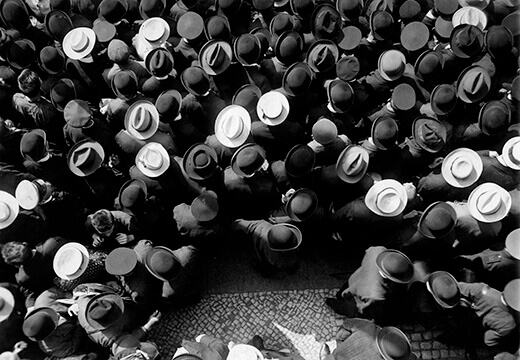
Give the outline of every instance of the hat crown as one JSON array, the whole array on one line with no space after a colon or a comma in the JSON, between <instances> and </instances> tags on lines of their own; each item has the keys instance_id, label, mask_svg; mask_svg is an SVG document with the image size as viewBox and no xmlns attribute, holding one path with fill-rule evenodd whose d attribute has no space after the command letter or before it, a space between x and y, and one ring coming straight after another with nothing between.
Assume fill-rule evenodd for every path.
<instances>
[{"instance_id":1,"label":"hat crown","mask_svg":"<svg viewBox=\"0 0 520 360\"><path fill-rule=\"evenodd\" d=\"M22 138L21 144L21 148L22 154L26 155L31 157L33 161L38 161L45 157L47 152L47 148L45 140L43 136L36 132L32 131L25 134Z\"/></svg>"},{"instance_id":2,"label":"hat crown","mask_svg":"<svg viewBox=\"0 0 520 360\"><path fill-rule=\"evenodd\" d=\"M76 248L68 248L63 251L60 256L57 263L58 267L64 275L70 276L75 274L81 267L84 261L82 252Z\"/></svg>"},{"instance_id":3,"label":"hat crown","mask_svg":"<svg viewBox=\"0 0 520 360\"><path fill-rule=\"evenodd\" d=\"M222 125L224 134L227 138L232 139L238 138L242 134L244 126L242 118L237 114L232 114L224 119Z\"/></svg>"},{"instance_id":4,"label":"hat crown","mask_svg":"<svg viewBox=\"0 0 520 360\"><path fill-rule=\"evenodd\" d=\"M152 71L152 74L158 76L163 76L168 75L173 68L173 64L169 56L163 51L159 50L159 51L154 52L150 61L149 65Z\"/></svg>"},{"instance_id":5,"label":"hat crown","mask_svg":"<svg viewBox=\"0 0 520 360\"><path fill-rule=\"evenodd\" d=\"M401 360L408 359L410 354L409 344L405 338L400 334L393 332L386 334L381 341L381 349L385 355L385 359L387 358L390 360Z\"/></svg>"},{"instance_id":6,"label":"hat crown","mask_svg":"<svg viewBox=\"0 0 520 360\"><path fill-rule=\"evenodd\" d=\"M193 156L193 163L195 168L198 169L203 169L210 165L212 159L207 153L207 152L202 149L199 149Z\"/></svg>"},{"instance_id":7,"label":"hat crown","mask_svg":"<svg viewBox=\"0 0 520 360\"><path fill-rule=\"evenodd\" d=\"M161 168L163 164L164 161L162 155L158 150L151 148L149 148L144 155L145 167L152 170L156 170Z\"/></svg>"},{"instance_id":8,"label":"hat crown","mask_svg":"<svg viewBox=\"0 0 520 360\"><path fill-rule=\"evenodd\" d=\"M496 213L500 209L502 205L502 199L499 193L493 190L489 190L482 193L478 198L476 202L477 209L481 214L488 215Z\"/></svg>"},{"instance_id":9,"label":"hat crown","mask_svg":"<svg viewBox=\"0 0 520 360\"><path fill-rule=\"evenodd\" d=\"M431 232L435 234L444 233L446 230L451 229L455 221L449 211L445 209L441 208L435 208L425 217L424 221L425 225Z\"/></svg>"},{"instance_id":10,"label":"hat crown","mask_svg":"<svg viewBox=\"0 0 520 360\"><path fill-rule=\"evenodd\" d=\"M474 169L473 166L471 159L463 155L461 155L454 159L454 160L451 166L451 171L453 176L458 179L465 179L469 177Z\"/></svg>"},{"instance_id":11,"label":"hat crown","mask_svg":"<svg viewBox=\"0 0 520 360\"><path fill-rule=\"evenodd\" d=\"M150 20L149 18L149 21L145 22L142 26L143 26L142 33L145 39L151 42L153 42L157 41L163 37L166 31L166 30L163 25L163 23L155 19Z\"/></svg>"},{"instance_id":12,"label":"hat crown","mask_svg":"<svg viewBox=\"0 0 520 360\"><path fill-rule=\"evenodd\" d=\"M360 173L364 167L365 161L363 158L362 154L363 153L355 151L357 152L352 152L347 154L344 161L342 166L344 171L346 175L350 176L354 176Z\"/></svg>"},{"instance_id":13,"label":"hat crown","mask_svg":"<svg viewBox=\"0 0 520 360\"><path fill-rule=\"evenodd\" d=\"M130 72L124 71L119 71L114 78L114 84L117 91L124 96L128 97L132 96L136 94L138 85L136 80Z\"/></svg>"},{"instance_id":14,"label":"hat crown","mask_svg":"<svg viewBox=\"0 0 520 360\"><path fill-rule=\"evenodd\" d=\"M92 306L89 312L89 315L92 319L97 320L102 320L109 316L114 310L114 304L110 301L103 299L95 302Z\"/></svg>"},{"instance_id":15,"label":"hat crown","mask_svg":"<svg viewBox=\"0 0 520 360\"><path fill-rule=\"evenodd\" d=\"M422 140L428 145L433 146L437 144L442 141L442 137L440 136L437 128L428 123L423 123L419 128L419 135L421 139Z\"/></svg>"},{"instance_id":16,"label":"hat crown","mask_svg":"<svg viewBox=\"0 0 520 360\"><path fill-rule=\"evenodd\" d=\"M146 131L151 128L152 122L152 118L151 114L149 110L141 106L136 109L134 118L132 120L132 124L133 128L139 132L142 132Z\"/></svg>"},{"instance_id":17,"label":"hat crown","mask_svg":"<svg viewBox=\"0 0 520 360\"><path fill-rule=\"evenodd\" d=\"M4 308L5 304L5 300L1 297L0 298L0 311Z\"/></svg>"},{"instance_id":18,"label":"hat crown","mask_svg":"<svg viewBox=\"0 0 520 360\"><path fill-rule=\"evenodd\" d=\"M442 86L434 95L433 100L439 108L448 110L452 108L455 104L457 98L455 89L451 86Z\"/></svg>"},{"instance_id":19,"label":"hat crown","mask_svg":"<svg viewBox=\"0 0 520 360\"><path fill-rule=\"evenodd\" d=\"M4 202L0 201L0 222L3 222L10 218L11 213L11 210L9 206Z\"/></svg>"},{"instance_id":20,"label":"hat crown","mask_svg":"<svg viewBox=\"0 0 520 360\"><path fill-rule=\"evenodd\" d=\"M81 169L85 169L87 168L91 165L95 158L96 152L90 147L84 147L74 152L73 161L74 165L78 168Z\"/></svg>"},{"instance_id":21,"label":"hat crown","mask_svg":"<svg viewBox=\"0 0 520 360\"><path fill-rule=\"evenodd\" d=\"M175 257L175 256L168 251L162 250L157 252L151 256L150 261L152 267L154 271L164 278L168 279L172 279L177 276L180 269L180 264Z\"/></svg>"},{"instance_id":22,"label":"hat crown","mask_svg":"<svg viewBox=\"0 0 520 360\"><path fill-rule=\"evenodd\" d=\"M459 289L457 284L451 276L445 274L438 277L433 280L431 285L433 293L435 294L437 298L443 302L450 303L455 299L459 297Z\"/></svg>"},{"instance_id":23,"label":"hat crown","mask_svg":"<svg viewBox=\"0 0 520 360\"><path fill-rule=\"evenodd\" d=\"M275 98L273 96L270 100L266 102L263 111L264 116L270 119L275 119L282 114L283 108L282 103Z\"/></svg>"},{"instance_id":24,"label":"hat crown","mask_svg":"<svg viewBox=\"0 0 520 360\"><path fill-rule=\"evenodd\" d=\"M171 94L164 94L159 96L157 100L155 105L157 110L160 115L164 116L168 116L174 118L178 116L180 108L179 98Z\"/></svg>"},{"instance_id":25,"label":"hat crown","mask_svg":"<svg viewBox=\"0 0 520 360\"><path fill-rule=\"evenodd\" d=\"M275 226L269 230L268 235L268 243L270 248L278 250L281 250L293 248L297 243L296 235L289 227L285 226Z\"/></svg>"},{"instance_id":26,"label":"hat crown","mask_svg":"<svg viewBox=\"0 0 520 360\"><path fill-rule=\"evenodd\" d=\"M381 70L385 73L390 77L396 76L400 74L404 71L405 63L402 58L401 54L396 51L388 51L385 55L384 53L381 63Z\"/></svg>"},{"instance_id":27,"label":"hat crown","mask_svg":"<svg viewBox=\"0 0 520 360\"><path fill-rule=\"evenodd\" d=\"M294 195L295 197L290 203L291 208L295 215L299 217L304 217L308 215L314 208L314 200L310 194L306 193L300 193L302 194Z\"/></svg>"},{"instance_id":28,"label":"hat crown","mask_svg":"<svg viewBox=\"0 0 520 360\"><path fill-rule=\"evenodd\" d=\"M89 45L89 39L86 34L82 31L76 31L72 34L71 39L71 48L76 52L80 52L85 50Z\"/></svg>"},{"instance_id":29,"label":"hat crown","mask_svg":"<svg viewBox=\"0 0 520 360\"><path fill-rule=\"evenodd\" d=\"M401 200L396 190L392 188L386 188L381 191L376 197L376 205L379 210L384 213L389 214L395 212L399 207L401 203Z\"/></svg>"},{"instance_id":30,"label":"hat crown","mask_svg":"<svg viewBox=\"0 0 520 360\"><path fill-rule=\"evenodd\" d=\"M243 171L247 175L252 175L261 167L265 160L261 154L255 146L251 146L245 148L237 154L236 162L239 169Z\"/></svg>"},{"instance_id":31,"label":"hat crown","mask_svg":"<svg viewBox=\"0 0 520 360\"><path fill-rule=\"evenodd\" d=\"M134 185L129 185L121 194L121 205L125 208L130 208L134 206L134 205L138 205L142 203L145 199L145 195L143 190L140 186Z\"/></svg>"},{"instance_id":32,"label":"hat crown","mask_svg":"<svg viewBox=\"0 0 520 360\"><path fill-rule=\"evenodd\" d=\"M29 317L24 321L23 328L24 334L29 337L39 340L45 339L47 337L55 330L56 326L52 317L48 314L44 312L39 312Z\"/></svg>"},{"instance_id":33,"label":"hat crown","mask_svg":"<svg viewBox=\"0 0 520 360\"><path fill-rule=\"evenodd\" d=\"M207 52L206 57L207 62L210 67L214 67L217 68L222 65L225 60L226 54L221 44L217 43L211 50Z\"/></svg>"},{"instance_id":34,"label":"hat crown","mask_svg":"<svg viewBox=\"0 0 520 360\"><path fill-rule=\"evenodd\" d=\"M331 120L327 119L321 119L316 122L312 128L312 135L314 139L319 143L323 145L329 144L337 138L338 131L336 126Z\"/></svg>"}]
</instances>

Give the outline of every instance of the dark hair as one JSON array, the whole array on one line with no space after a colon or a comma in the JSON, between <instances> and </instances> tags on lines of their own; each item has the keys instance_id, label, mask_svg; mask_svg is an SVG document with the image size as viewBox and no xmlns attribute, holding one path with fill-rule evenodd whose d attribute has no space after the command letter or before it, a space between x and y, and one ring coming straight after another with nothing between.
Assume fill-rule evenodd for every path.
<instances>
[{"instance_id":1,"label":"dark hair","mask_svg":"<svg viewBox=\"0 0 520 360\"><path fill-rule=\"evenodd\" d=\"M113 217L110 211L105 209L102 209L97 211L92 215L90 217L92 224L93 227L99 232L103 232L109 230L113 227Z\"/></svg>"},{"instance_id":2,"label":"dark hair","mask_svg":"<svg viewBox=\"0 0 520 360\"><path fill-rule=\"evenodd\" d=\"M28 260L31 249L26 242L11 241L5 244L2 249L1 253L4 260L6 264L11 265L21 265Z\"/></svg>"},{"instance_id":3,"label":"dark hair","mask_svg":"<svg viewBox=\"0 0 520 360\"><path fill-rule=\"evenodd\" d=\"M18 85L23 94L29 97L35 96L40 92L41 82L39 75L35 72L29 69L24 69L18 77Z\"/></svg>"}]
</instances>

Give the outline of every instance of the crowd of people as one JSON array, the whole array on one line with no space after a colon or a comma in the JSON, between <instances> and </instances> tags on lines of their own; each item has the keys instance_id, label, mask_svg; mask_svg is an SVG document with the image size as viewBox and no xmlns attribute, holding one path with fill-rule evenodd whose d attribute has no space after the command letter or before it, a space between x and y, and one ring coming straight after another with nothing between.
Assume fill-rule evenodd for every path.
<instances>
[{"instance_id":1,"label":"crowd of people","mask_svg":"<svg viewBox=\"0 0 520 360\"><path fill-rule=\"evenodd\" d=\"M161 350L146 335L165 313L200 301L202 271L214 249L230 246L230 239L243 239L256 259L252 265L263 277L298 273L302 252L318 248L364 254L360 265L334 297L323 301L337 313L348 316L337 335L337 349L321 348L321 360L412 359L409 339L395 326L402 319L447 318L457 329L443 338L466 348L466 359L478 359L476 347L491 346L498 359L518 359L520 306L520 83L519 68L520 2L516 0L0 0L0 345L1 359L159 359ZM183 343L175 359L301 359L300 355L265 349L261 338L255 336L249 344L227 344L207 334Z\"/></svg>"}]
</instances>

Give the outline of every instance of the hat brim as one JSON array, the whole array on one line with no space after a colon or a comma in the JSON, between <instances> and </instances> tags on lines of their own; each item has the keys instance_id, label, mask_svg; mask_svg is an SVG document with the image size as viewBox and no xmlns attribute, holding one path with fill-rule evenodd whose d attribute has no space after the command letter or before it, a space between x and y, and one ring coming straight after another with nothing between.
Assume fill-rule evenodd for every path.
<instances>
[{"instance_id":1,"label":"hat brim","mask_svg":"<svg viewBox=\"0 0 520 360\"><path fill-rule=\"evenodd\" d=\"M249 113L246 109L241 106L237 105L230 105L220 111L220 113L217 116L215 123L215 135L218 141L223 145L229 148L236 148L242 145L246 141L250 134L251 128L251 118ZM236 112L242 121L243 126L242 131L237 137L233 138L229 138L225 135L223 127L223 122L226 117L232 112Z\"/></svg>"},{"instance_id":2,"label":"hat brim","mask_svg":"<svg viewBox=\"0 0 520 360\"><path fill-rule=\"evenodd\" d=\"M153 269L151 265L151 260L153 255L159 252L166 252L170 254L180 263L180 261L173 251L173 250L163 246L157 246L150 249L150 250L146 255L146 257L144 263L147 270L155 277L165 282L171 281L171 280L175 279L178 275L178 274L174 277L168 279L162 276L155 271Z\"/></svg>"},{"instance_id":3,"label":"hat brim","mask_svg":"<svg viewBox=\"0 0 520 360\"><path fill-rule=\"evenodd\" d=\"M502 158L506 165L510 168L516 170L520 170L520 163L516 163L510 158L509 153L514 146L519 143L520 143L520 136L516 136L508 140L504 145L502 151Z\"/></svg>"},{"instance_id":4,"label":"hat brim","mask_svg":"<svg viewBox=\"0 0 520 360\"><path fill-rule=\"evenodd\" d=\"M386 179L381 181L374 183L367 193L365 197L365 204L367 208L377 215L384 217L392 217L400 215L404 210L407 204L408 198L405 190L402 184L395 180L391 179ZM400 204L394 211L387 213L380 210L377 205L377 197L379 193L383 190L388 188L395 190L398 195L400 200Z\"/></svg>"},{"instance_id":5,"label":"hat brim","mask_svg":"<svg viewBox=\"0 0 520 360\"><path fill-rule=\"evenodd\" d=\"M316 193L309 189L303 188L296 191L291 197L287 203L285 207L287 215L293 220L297 222L302 222L307 220L312 217L316 210L318 206L318 199ZM291 204L294 200L296 196L301 194L305 194L309 195L312 199L312 209L306 217L302 217L295 214L295 213L291 207Z\"/></svg>"},{"instance_id":6,"label":"hat brim","mask_svg":"<svg viewBox=\"0 0 520 360\"><path fill-rule=\"evenodd\" d=\"M369 156L368 151L360 146L347 146L342 152L339 156L335 166L337 176L343 181L347 183L352 184L359 182L367 172L369 161ZM356 175L350 175L346 174L344 170L342 165L346 159L347 153L354 151L361 153L364 163L363 167Z\"/></svg>"},{"instance_id":7,"label":"hat brim","mask_svg":"<svg viewBox=\"0 0 520 360\"><path fill-rule=\"evenodd\" d=\"M427 117L419 117L414 120L412 127L414 139L419 146L424 150L430 153L437 153L444 148L446 142L447 134L446 129L442 123L436 119ZM428 146L421 138L419 135L419 131L420 127L427 123L435 123L437 129L440 129L440 136L442 140L437 146L433 147Z\"/></svg>"},{"instance_id":8,"label":"hat brim","mask_svg":"<svg viewBox=\"0 0 520 360\"><path fill-rule=\"evenodd\" d=\"M441 166L441 173L445 181L450 185L457 188L465 188L470 186L476 182L479 178L482 173L483 169L483 165L482 160L478 154L470 149L464 148L460 148L455 150L450 153L445 157ZM454 176L451 171L451 167L455 159L463 155L471 161L473 169L472 173L465 179L459 179Z\"/></svg>"},{"instance_id":9,"label":"hat brim","mask_svg":"<svg viewBox=\"0 0 520 360\"><path fill-rule=\"evenodd\" d=\"M376 265L379 271L385 275L389 279L394 282L401 284L408 284L412 279L414 275L414 271L413 264L409 258L403 253L399 251L395 250L388 249L381 252L376 258ZM382 263L386 256L390 254L398 254L404 258L410 265L410 271L405 278L401 279L395 277L390 274L384 267Z\"/></svg>"},{"instance_id":10,"label":"hat brim","mask_svg":"<svg viewBox=\"0 0 520 360\"><path fill-rule=\"evenodd\" d=\"M74 60L78 60L83 58L90 54L94 48L96 40L96 36L95 32L91 29L86 27L79 27L73 29L66 34L63 40L62 47L65 54L69 58ZM89 42L87 47L83 50L78 52L74 51L71 46L72 38L75 32L83 32L87 37Z\"/></svg>"},{"instance_id":11,"label":"hat brim","mask_svg":"<svg viewBox=\"0 0 520 360\"><path fill-rule=\"evenodd\" d=\"M170 163L170 157L168 153L165 148L161 145L157 143L152 142L147 144L141 148L135 158L136 167L146 176L152 178L158 177L168 170ZM162 155L163 161L161 167L157 169L150 169L145 166L145 162L143 161L143 157L146 151L151 148L153 148L158 151Z\"/></svg>"},{"instance_id":12,"label":"hat brim","mask_svg":"<svg viewBox=\"0 0 520 360\"><path fill-rule=\"evenodd\" d=\"M105 157L105 153L103 148L101 144L93 140L86 139L75 144L70 150L67 157L67 161L70 171L75 175L81 177L85 177L93 174L96 170L100 168L103 162ZM95 161L92 166L85 170L81 170L74 164L73 159L74 153L85 148L90 148L96 152L98 156L97 156Z\"/></svg>"},{"instance_id":13,"label":"hat brim","mask_svg":"<svg viewBox=\"0 0 520 360\"><path fill-rule=\"evenodd\" d=\"M140 187L144 194L145 199L146 199L148 195L146 183L143 180L139 179L133 179L126 181L121 187L118 194L118 199L119 203L123 208L122 201L122 194L125 189L132 185L136 185Z\"/></svg>"},{"instance_id":14,"label":"hat brim","mask_svg":"<svg viewBox=\"0 0 520 360\"><path fill-rule=\"evenodd\" d=\"M439 201L434 203L433 203L426 208L421 216L419 220L418 227L418 231L424 236L430 239L436 239L441 238L449 234L454 228L456 224L457 216L455 209L446 202ZM427 228L424 224L424 220L432 210L437 208L441 208L449 212L450 215L453 220L453 224L451 228L445 230L445 233L441 234L433 234L430 229Z\"/></svg>"},{"instance_id":15,"label":"hat brim","mask_svg":"<svg viewBox=\"0 0 520 360\"><path fill-rule=\"evenodd\" d=\"M141 25L139 29L138 33L143 41L147 43L152 47L156 44L160 44L163 43L169 39L171 30L169 24L163 18L159 17L152 17L145 20ZM163 30L163 35L158 39L154 40L150 40L146 38L145 33L145 29L148 24L154 21L158 23L162 26Z\"/></svg>"},{"instance_id":16,"label":"hat brim","mask_svg":"<svg viewBox=\"0 0 520 360\"><path fill-rule=\"evenodd\" d=\"M31 40L25 39L19 39L14 41L7 45L6 58L7 61L9 65L18 70L22 70L29 67L32 63L35 57L37 57L36 50L36 48L34 44ZM16 44L18 42L26 42L29 46L33 52L33 58L31 59L24 59L24 63L21 64L19 60L13 59L10 55L11 53L10 48Z\"/></svg>"},{"instance_id":17,"label":"hat brim","mask_svg":"<svg viewBox=\"0 0 520 360\"><path fill-rule=\"evenodd\" d=\"M3 306L0 310L0 323L5 320L9 318L9 317L13 311L15 303L14 295L7 289L3 287L0 287L0 299L4 300L4 304Z\"/></svg>"},{"instance_id":18,"label":"hat brim","mask_svg":"<svg viewBox=\"0 0 520 360\"><path fill-rule=\"evenodd\" d=\"M211 40L205 44L202 48L199 53L199 62L208 75L218 75L224 72L228 69L231 64L231 60L233 57L233 52L232 48L230 44L224 41L218 40ZM226 54L226 56L222 64L217 68L210 66L206 59L206 54L212 47L220 45Z\"/></svg>"},{"instance_id":19,"label":"hat brim","mask_svg":"<svg viewBox=\"0 0 520 360\"><path fill-rule=\"evenodd\" d=\"M245 173L241 170L237 164L237 158L240 152L244 151L244 149L252 147L256 148L264 160L265 163L266 158L266 154L264 149L259 145L252 143L247 143L240 147L233 155L231 159L230 165L233 172L238 175L245 178L252 177L255 173L261 169L261 165L258 169L256 169L252 175L249 175Z\"/></svg>"},{"instance_id":20,"label":"hat brim","mask_svg":"<svg viewBox=\"0 0 520 360\"><path fill-rule=\"evenodd\" d=\"M86 270L88 266L90 257L89 253L86 247L81 244L74 242L70 242L72 243L67 243L60 247L56 253L53 260L53 267L54 271L59 278L66 280L74 280L80 277ZM65 274L60 266L59 259L62 255L64 251L69 249L75 249L80 251L82 255L83 259L81 264L77 271L73 274Z\"/></svg>"},{"instance_id":21,"label":"hat brim","mask_svg":"<svg viewBox=\"0 0 520 360\"><path fill-rule=\"evenodd\" d=\"M16 219L19 213L19 206L18 202L14 196L4 191L0 191L0 202L4 203L8 206L10 210L9 216L6 220L0 221L0 229L2 229L6 228L12 224Z\"/></svg>"},{"instance_id":22,"label":"hat brim","mask_svg":"<svg viewBox=\"0 0 520 360\"><path fill-rule=\"evenodd\" d=\"M159 124L159 114L156 108L153 104L145 100L141 100L143 101L138 101L132 104L125 113L124 126L128 133L135 138L139 140L144 140L148 139L153 136L156 132L158 128ZM131 126L130 122L130 118L133 111L138 107L142 107L147 110L151 113L151 118L152 124L148 129L144 131L140 131Z\"/></svg>"},{"instance_id":23,"label":"hat brim","mask_svg":"<svg viewBox=\"0 0 520 360\"><path fill-rule=\"evenodd\" d=\"M485 183L480 185L472 191L469 196L467 206L471 216L480 222L487 223L494 223L500 221L507 216L511 208L512 202L511 196L506 190L494 183ZM477 200L481 195L490 190L498 192L501 199L501 206L495 213L491 214L484 214L479 211L477 207Z\"/></svg>"},{"instance_id":24,"label":"hat brim","mask_svg":"<svg viewBox=\"0 0 520 360\"><path fill-rule=\"evenodd\" d=\"M279 92L275 91L270 92L265 94L259 99L256 110L258 118L261 122L269 126L276 126L281 124L287 119L290 110L290 106L287 97L283 94ZM282 110L280 114L275 118L269 118L265 116L264 108L265 108L268 97L273 97L276 96L281 104Z\"/></svg>"},{"instance_id":25,"label":"hat brim","mask_svg":"<svg viewBox=\"0 0 520 360\"><path fill-rule=\"evenodd\" d=\"M102 293L91 298L88 302L85 308L85 312L84 314L86 322L93 328L97 330L104 330L108 328L114 324L120 319L124 312L124 302L122 298L118 295L114 293ZM115 304L120 310L120 316L109 324L102 324L88 316L90 309L94 303L100 300L107 300Z\"/></svg>"},{"instance_id":26,"label":"hat brim","mask_svg":"<svg viewBox=\"0 0 520 360\"><path fill-rule=\"evenodd\" d=\"M440 306L444 308L453 308L459 304L460 298L460 290L457 283L456 279L449 273L442 271L435 271L429 275L426 282L427 290L433 297ZM458 295L449 301L450 302L443 301L433 289L433 282L438 278L446 274L450 276L457 286L458 290Z\"/></svg>"},{"instance_id":27,"label":"hat brim","mask_svg":"<svg viewBox=\"0 0 520 360\"><path fill-rule=\"evenodd\" d=\"M380 354L384 360L393 360L391 359L393 358L386 354L386 353L383 349L382 342L383 340L388 334L393 333L397 334L401 337L406 340L409 349L410 355L412 354L411 350L411 346L410 342L405 334L399 329L390 325L379 330L376 336L376 345L378 350ZM412 357L410 357L410 360L415 359Z\"/></svg>"},{"instance_id":28,"label":"hat brim","mask_svg":"<svg viewBox=\"0 0 520 360\"><path fill-rule=\"evenodd\" d=\"M183 168L186 173L191 179L196 180L205 180L211 177L217 169L218 165L218 157L216 151L211 147L205 144L199 143L191 146L186 152L183 157ZM193 162L193 155L198 149L203 149L205 152L212 160L215 164L214 170L206 174L202 175L199 174L194 167Z\"/></svg>"},{"instance_id":29,"label":"hat brim","mask_svg":"<svg viewBox=\"0 0 520 360\"><path fill-rule=\"evenodd\" d=\"M59 315L56 311L49 307L40 307L42 308L38 308L34 309L25 315L24 322L28 319L36 314L41 313L45 313L52 319L54 326L54 331L57 327L59 323ZM37 341L42 340L32 337L26 335L29 339L36 342ZM25 330L24 333L25 335Z\"/></svg>"}]
</instances>

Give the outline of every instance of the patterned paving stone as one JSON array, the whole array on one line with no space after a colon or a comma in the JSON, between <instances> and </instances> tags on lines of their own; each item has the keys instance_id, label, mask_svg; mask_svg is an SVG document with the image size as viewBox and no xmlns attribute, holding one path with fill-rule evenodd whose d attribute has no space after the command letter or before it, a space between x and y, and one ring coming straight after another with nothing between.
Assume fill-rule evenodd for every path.
<instances>
[{"instance_id":1,"label":"patterned paving stone","mask_svg":"<svg viewBox=\"0 0 520 360\"><path fill-rule=\"evenodd\" d=\"M276 349L288 349L301 355L307 360L319 360L319 350L323 342L327 342L333 350L336 346L334 339L342 318L324 304L324 298L335 295L336 289L313 289L284 291L209 295L197 304L165 315L160 324L150 335L150 339L156 342L162 349L163 359L170 360L183 339L193 339L200 334L210 334L226 341L232 341L236 343L245 343L257 334L263 337L266 347ZM434 340L438 331L427 330L421 325L402 324L398 326L406 333L412 344L412 350L419 359L443 359L460 360L464 359L464 350L451 347ZM492 359L491 353L485 349L478 352L482 360Z\"/></svg>"}]
</instances>

